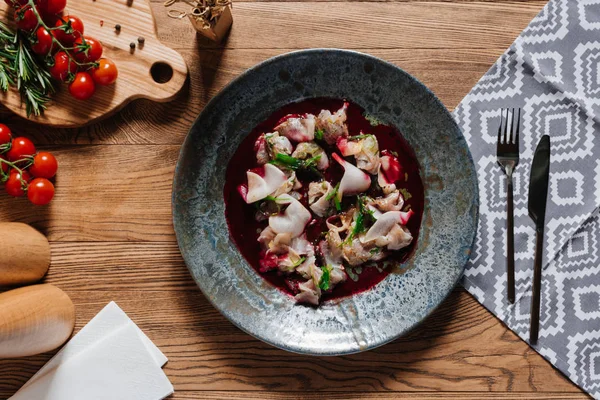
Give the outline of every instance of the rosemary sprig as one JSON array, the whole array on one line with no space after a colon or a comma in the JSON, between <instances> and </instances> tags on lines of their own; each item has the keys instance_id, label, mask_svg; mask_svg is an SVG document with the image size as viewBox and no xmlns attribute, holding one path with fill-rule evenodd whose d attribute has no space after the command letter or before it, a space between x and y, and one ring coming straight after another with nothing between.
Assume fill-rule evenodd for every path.
<instances>
[{"instance_id":1,"label":"rosemary sprig","mask_svg":"<svg viewBox=\"0 0 600 400\"><path fill-rule=\"evenodd\" d=\"M34 56L28 44L28 39L17 32L12 32L7 26L0 22L0 90L7 92L10 86L15 86L19 92L21 97L21 101L25 103L27 115L33 114L38 116L46 109L46 105L50 99L50 95L55 91L51 77L44 64Z\"/></svg>"}]
</instances>

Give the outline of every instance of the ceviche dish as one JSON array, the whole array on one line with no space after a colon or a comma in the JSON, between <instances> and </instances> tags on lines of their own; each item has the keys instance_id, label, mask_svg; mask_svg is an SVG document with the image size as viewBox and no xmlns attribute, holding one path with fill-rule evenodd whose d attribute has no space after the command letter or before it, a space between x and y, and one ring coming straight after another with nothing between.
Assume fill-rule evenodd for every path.
<instances>
[{"instance_id":1,"label":"ceviche dish","mask_svg":"<svg viewBox=\"0 0 600 400\"><path fill-rule=\"evenodd\" d=\"M391 273L400 271L399 265L409 258L416 246L423 212L424 194L417 161L412 150L396 128L381 123L365 113L359 105L340 99L317 98L286 105L256 127L242 142L229 162L224 190L225 212L231 236L242 254L254 269L268 281L301 303L316 305L324 301L357 293L371 288Z\"/></svg>"}]
</instances>

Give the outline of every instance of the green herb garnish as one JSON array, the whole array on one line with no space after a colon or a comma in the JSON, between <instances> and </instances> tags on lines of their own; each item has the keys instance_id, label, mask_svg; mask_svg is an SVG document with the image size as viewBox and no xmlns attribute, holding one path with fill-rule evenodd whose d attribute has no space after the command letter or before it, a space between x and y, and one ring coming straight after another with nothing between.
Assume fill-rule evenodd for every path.
<instances>
[{"instance_id":1,"label":"green herb garnish","mask_svg":"<svg viewBox=\"0 0 600 400\"><path fill-rule=\"evenodd\" d=\"M374 247L376 248L371 249L370 252L372 254L377 254L381 251L380 248Z\"/></svg>"},{"instance_id":2,"label":"green herb garnish","mask_svg":"<svg viewBox=\"0 0 600 400\"><path fill-rule=\"evenodd\" d=\"M375 218L373 216L373 211L368 209L365 205L366 196L358 196L357 201L358 209L358 213L352 232L350 233L344 243L351 243L352 239L362 233L366 231L366 223Z\"/></svg>"},{"instance_id":3,"label":"green herb garnish","mask_svg":"<svg viewBox=\"0 0 600 400\"><path fill-rule=\"evenodd\" d=\"M330 265L325 266L321 267L323 273L321 278L318 284L318 287L322 290L328 290L330 287L330 275L332 268Z\"/></svg>"},{"instance_id":4,"label":"green herb garnish","mask_svg":"<svg viewBox=\"0 0 600 400\"><path fill-rule=\"evenodd\" d=\"M292 267L295 268L301 265L306 259L306 257L301 257L298 261L292 264Z\"/></svg>"},{"instance_id":5,"label":"green herb garnish","mask_svg":"<svg viewBox=\"0 0 600 400\"><path fill-rule=\"evenodd\" d=\"M319 129L318 128L315 132L315 139L319 140L323 140L324 136L324 134L323 130Z\"/></svg>"},{"instance_id":6,"label":"green herb garnish","mask_svg":"<svg viewBox=\"0 0 600 400\"><path fill-rule=\"evenodd\" d=\"M349 136L347 139L351 141L353 141L365 139L374 135L370 134L359 134L361 135Z\"/></svg>"},{"instance_id":7,"label":"green herb garnish","mask_svg":"<svg viewBox=\"0 0 600 400\"><path fill-rule=\"evenodd\" d=\"M337 211L341 211L341 203L338 197L339 188L341 183L337 182L339 183L335 186L333 191L327 195L325 199L329 201L333 199L334 200L334 204Z\"/></svg>"},{"instance_id":8,"label":"green herb garnish","mask_svg":"<svg viewBox=\"0 0 600 400\"><path fill-rule=\"evenodd\" d=\"M320 174L316 168L316 163L321 159L321 154L315 156L308 159L304 160L281 153L278 153L273 160L269 161L269 163L294 170L298 170L301 169L306 170L310 170L318 174Z\"/></svg>"}]
</instances>

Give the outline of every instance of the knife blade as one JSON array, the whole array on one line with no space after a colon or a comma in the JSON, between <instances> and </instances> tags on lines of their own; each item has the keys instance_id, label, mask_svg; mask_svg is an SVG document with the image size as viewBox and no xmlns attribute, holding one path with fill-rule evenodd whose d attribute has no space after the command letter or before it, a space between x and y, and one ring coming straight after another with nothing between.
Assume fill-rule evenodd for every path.
<instances>
[{"instance_id":1,"label":"knife blade","mask_svg":"<svg viewBox=\"0 0 600 400\"><path fill-rule=\"evenodd\" d=\"M536 225L536 228L543 227L545 218L548 191L549 177L550 153L550 136L544 135L540 140L535 151L531 169L529 190L528 209L530 217Z\"/></svg>"},{"instance_id":2,"label":"knife blade","mask_svg":"<svg viewBox=\"0 0 600 400\"><path fill-rule=\"evenodd\" d=\"M544 135L540 140L535 152L531 168L529 191L528 208L529 214L536 226L536 240L534 266L534 274L532 288L531 314L530 329L530 344L536 344L539 334L540 307L541 289L541 282L543 251L544 225L548 192L550 161L550 136Z\"/></svg>"}]
</instances>

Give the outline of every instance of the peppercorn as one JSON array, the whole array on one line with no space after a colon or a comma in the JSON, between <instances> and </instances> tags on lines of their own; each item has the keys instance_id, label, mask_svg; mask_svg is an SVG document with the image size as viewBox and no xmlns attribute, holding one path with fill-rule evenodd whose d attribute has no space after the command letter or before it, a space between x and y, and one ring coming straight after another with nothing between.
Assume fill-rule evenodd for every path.
<instances>
[{"instance_id":1,"label":"peppercorn","mask_svg":"<svg viewBox=\"0 0 600 400\"><path fill-rule=\"evenodd\" d=\"M137 38L139 44L142 45L145 43L145 38L140 36L139 38L138 36L138 40Z\"/></svg>"},{"instance_id":2,"label":"peppercorn","mask_svg":"<svg viewBox=\"0 0 600 400\"><path fill-rule=\"evenodd\" d=\"M114 28L116 32L120 32L121 30L121 26L120 24L116 24Z\"/></svg>"}]
</instances>

